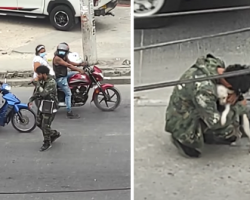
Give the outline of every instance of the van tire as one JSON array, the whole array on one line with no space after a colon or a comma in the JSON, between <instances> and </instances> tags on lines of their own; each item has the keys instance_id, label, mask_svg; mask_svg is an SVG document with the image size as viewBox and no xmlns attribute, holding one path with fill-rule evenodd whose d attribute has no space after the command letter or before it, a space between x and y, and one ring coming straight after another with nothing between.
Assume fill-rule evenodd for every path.
<instances>
[{"instance_id":1,"label":"van tire","mask_svg":"<svg viewBox=\"0 0 250 200\"><path fill-rule=\"evenodd\" d=\"M61 6L55 6L57 7L53 8L49 15L50 22L53 27L58 30L63 31L68 31L72 30L76 23L74 14L73 14L72 10L68 7L64 5L59 5ZM65 23L66 23L64 27L62 23L61 25L54 19L57 17L62 17Z\"/></svg>"},{"instance_id":2,"label":"van tire","mask_svg":"<svg viewBox=\"0 0 250 200\"><path fill-rule=\"evenodd\" d=\"M134 21L134 28L137 29L154 29L164 27L167 25L168 25L170 17L160 17L156 18L135 18ZM166 13L178 11L178 10L180 7L182 0L165 0L165 3L157 14L164 13Z\"/></svg>"}]
</instances>

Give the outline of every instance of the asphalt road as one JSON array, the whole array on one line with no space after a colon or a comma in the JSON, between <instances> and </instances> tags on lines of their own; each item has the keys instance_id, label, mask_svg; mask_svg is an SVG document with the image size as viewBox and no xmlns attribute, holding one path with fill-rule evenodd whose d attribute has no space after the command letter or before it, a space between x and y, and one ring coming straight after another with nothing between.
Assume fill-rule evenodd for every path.
<instances>
[{"instance_id":1,"label":"asphalt road","mask_svg":"<svg viewBox=\"0 0 250 200\"><path fill-rule=\"evenodd\" d=\"M165 88L156 90L135 93L135 96L141 97L141 100L136 100L134 112L135 173L135 200L149 200L153 199L160 200L212 200L248 200L250 196L250 190L249 185L250 177L249 156L248 152L249 146L246 139L242 139L236 147L207 145L200 159L186 159L179 155L175 147L171 144L169 134L164 131L165 111L172 89L173 88ZM175 80L189 67L194 63L197 57L211 52L225 60L226 64L235 63L244 63L249 64L249 54L250 32L245 33L224 37L204 40L149 50L144 51L142 68L139 65L139 52L135 52L135 85L165 81ZM229 13L200 15L175 18L168 27L156 30L144 30L144 38L143 45L153 44L158 42L169 41L221 32L250 26L249 16L250 16L249 10ZM135 36L135 46L140 46L141 31L136 31ZM204 1L199 1L205 9Z\"/></svg>"},{"instance_id":2,"label":"asphalt road","mask_svg":"<svg viewBox=\"0 0 250 200\"><path fill-rule=\"evenodd\" d=\"M149 200L153 199L158 200L212 200L248 200L250 195L249 180L250 182L250 168L249 163L250 155L248 151L250 147L246 138L241 139L237 146L215 145L206 145L203 151L202 157L197 159L188 159L181 156L175 147L170 141L170 134L164 131L165 111L171 88L167 89L161 89L137 94L144 96L144 99L135 102L134 130L135 156L134 162L135 176L135 200Z\"/></svg>"},{"instance_id":3,"label":"asphalt road","mask_svg":"<svg viewBox=\"0 0 250 200\"><path fill-rule=\"evenodd\" d=\"M249 62L250 40L250 32L246 32L241 34L237 34L225 37L208 39L176 45L172 45L160 48L146 50L143 52L142 65L140 65L140 52L136 51L134 55L135 81L135 85L172 80L177 79L182 72L187 68L192 65L197 57L208 53L212 53L220 57L226 61L226 63L240 63ZM249 19L250 15L249 9L245 11L237 11L222 13L206 14L176 17L171 20L168 26L160 29L144 30L135 30L134 45L137 47L142 45L144 46L161 42L174 41L187 38L213 34L217 33L241 28L250 27L250 23ZM226 7L234 5L250 5L249 1L245 0L233 1L219 0L221 1L214 0L210 1L206 0L199 1L195 0L187 2L182 6L182 10L189 10L193 9L195 4L196 9L201 8L207 8L218 7L222 4ZM141 43L142 35L143 31L143 40Z\"/></svg>"},{"instance_id":4,"label":"asphalt road","mask_svg":"<svg viewBox=\"0 0 250 200\"><path fill-rule=\"evenodd\" d=\"M54 128L62 132L62 137L56 141L51 149L45 152L38 152L43 140L41 131L37 128L31 133L18 133L13 129L11 124L0 128L0 172L0 199L3 200L130 200L130 191L89 192L85 193L45 194L15 195L1 195L1 192L47 191L56 190L78 190L80 189L89 190L125 188L130 187L130 85L125 86L117 86L121 93L122 97L122 102L119 108L113 112L104 112L100 111L92 104L87 103L85 106L73 110L80 114L83 118L75 120L67 120L64 109L60 109L53 124ZM33 88L13 88L11 91L25 103L31 94Z\"/></svg>"}]
</instances>

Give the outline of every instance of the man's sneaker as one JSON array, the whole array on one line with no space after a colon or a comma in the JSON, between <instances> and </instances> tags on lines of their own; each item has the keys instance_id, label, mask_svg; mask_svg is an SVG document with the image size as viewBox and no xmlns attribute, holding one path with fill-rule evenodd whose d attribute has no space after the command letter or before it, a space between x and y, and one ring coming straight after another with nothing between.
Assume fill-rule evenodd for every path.
<instances>
[{"instance_id":1,"label":"man's sneaker","mask_svg":"<svg viewBox=\"0 0 250 200\"><path fill-rule=\"evenodd\" d=\"M51 143L55 142L61 135L61 133L59 132L55 135L51 136Z\"/></svg>"},{"instance_id":2,"label":"man's sneaker","mask_svg":"<svg viewBox=\"0 0 250 200\"><path fill-rule=\"evenodd\" d=\"M44 141L44 142L41 148L40 147L40 151L44 151L47 150L52 147L51 142L49 141Z\"/></svg>"},{"instance_id":3,"label":"man's sneaker","mask_svg":"<svg viewBox=\"0 0 250 200\"><path fill-rule=\"evenodd\" d=\"M177 148L179 152L183 157L190 158L190 157L192 158L196 158L200 157L201 153L198 151L194 149L184 145L177 140L173 137L171 137L172 142Z\"/></svg>"},{"instance_id":4,"label":"man's sneaker","mask_svg":"<svg viewBox=\"0 0 250 200\"><path fill-rule=\"evenodd\" d=\"M73 112L71 111L69 112L67 112L67 117L70 119L79 119L80 117L81 116L77 114L73 114Z\"/></svg>"}]
</instances>

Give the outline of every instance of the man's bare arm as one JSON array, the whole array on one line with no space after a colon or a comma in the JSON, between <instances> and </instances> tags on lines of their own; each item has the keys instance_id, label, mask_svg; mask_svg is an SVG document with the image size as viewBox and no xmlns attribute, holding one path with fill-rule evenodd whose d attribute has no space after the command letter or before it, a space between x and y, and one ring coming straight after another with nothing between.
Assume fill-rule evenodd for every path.
<instances>
[{"instance_id":1,"label":"man's bare arm","mask_svg":"<svg viewBox=\"0 0 250 200\"><path fill-rule=\"evenodd\" d=\"M54 60L55 64L59 65L64 66L71 69L73 71L77 71L81 73L83 73L83 70L82 70L71 64L67 62L66 62L61 58L57 56L56 56Z\"/></svg>"}]
</instances>

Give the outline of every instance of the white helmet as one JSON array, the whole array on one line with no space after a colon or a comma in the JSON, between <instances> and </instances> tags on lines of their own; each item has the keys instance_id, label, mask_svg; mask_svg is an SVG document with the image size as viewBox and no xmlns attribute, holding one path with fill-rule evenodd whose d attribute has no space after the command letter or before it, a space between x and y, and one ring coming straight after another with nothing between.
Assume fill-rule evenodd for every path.
<instances>
[{"instance_id":1,"label":"white helmet","mask_svg":"<svg viewBox=\"0 0 250 200\"><path fill-rule=\"evenodd\" d=\"M68 52L68 60L75 63L79 64L82 63L82 59L80 57L78 53L74 52L70 52L69 54Z\"/></svg>"}]
</instances>

